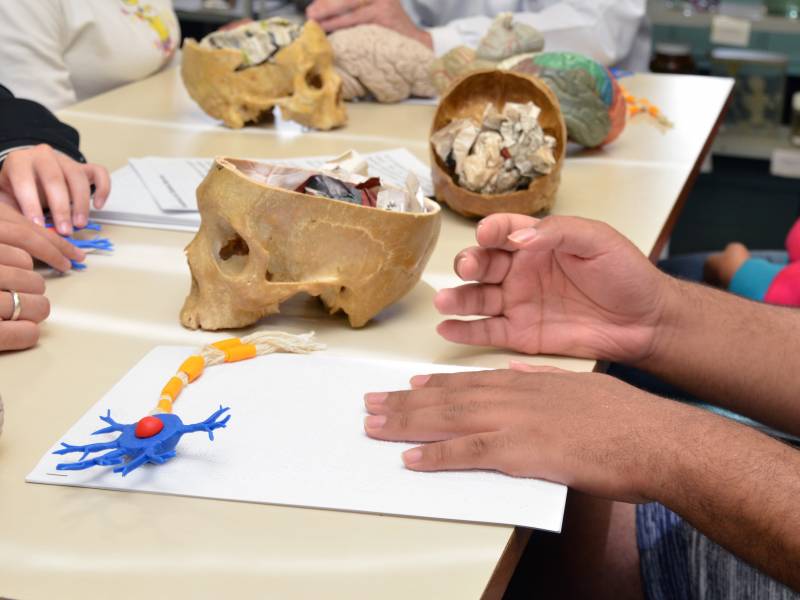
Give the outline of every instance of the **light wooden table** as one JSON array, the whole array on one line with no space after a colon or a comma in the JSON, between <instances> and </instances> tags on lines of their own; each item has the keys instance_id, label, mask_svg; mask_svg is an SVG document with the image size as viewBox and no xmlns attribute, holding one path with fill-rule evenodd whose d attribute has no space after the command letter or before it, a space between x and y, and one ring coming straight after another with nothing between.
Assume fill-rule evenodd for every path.
<instances>
[{"instance_id":1,"label":"light wooden table","mask_svg":"<svg viewBox=\"0 0 800 600\"><path fill-rule=\"evenodd\" d=\"M49 279L47 292L54 306L38 346L30 351L0 356L0 389L6 408L6 428L0 439L0 596L30 600L41 598L179 598L455 598L500 597L530 532L513 528L164 496L24 484L24 477L53 442L154 345L176 343L201 344L220 335L183 330L177 316L189 286L189 274L182 251L191 234L109 226L104 233L117 245L112 256L90 256L87 271ZM434 110L431 106L350 104L350 125L335 132L303 132L295 124L280 122L274 127L227 131L205 116L187 97L174 70L65 109L60 116L81 131L84 154L112 170L124 165L129 157L144 155L282 157L339 153L351 148L364 152L403 146L427 161L427 134ZM644 119L634 121L610 148L569 157L554 212L603 219L627 235L647 254L658 253L731 90L731 82L721 79L643 75L624 80L629 91L655 101L677 125L664 133ZM510 353L448 344L437 337L433 327L440 319L430 303L436 290L456 283L451 267L456 252L473 243L473 223L446 212L441 239L419 286L363 330L352 331L341 317L327 318L315 300L289 301L282 312L261 325L292 331L318 330L320 339L341 353L504 368ZM540 357L531 360L577 370L592 370L592 361Z\"/></svg>"}]
</instances>

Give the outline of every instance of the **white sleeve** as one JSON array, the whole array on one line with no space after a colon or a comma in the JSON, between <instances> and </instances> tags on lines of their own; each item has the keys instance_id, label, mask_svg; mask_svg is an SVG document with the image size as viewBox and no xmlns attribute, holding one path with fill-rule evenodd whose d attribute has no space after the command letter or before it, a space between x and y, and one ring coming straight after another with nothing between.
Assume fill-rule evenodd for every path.
<instances>
[{"instance_id":1,"label":"white sleeve","mask_svg":"<svg viewBox=\"0 0 800 600\"><path fill-rule=\"evenodd\" d=\"M527 1L522 3L532 8L548 4L542 10L514 13L514 20L533 26L545 36L545 51L571 51L584 54L607 66L613 65L627 56L631 49L645 14L646 0L566 0L558 2ZM453 20L445 26L427 29L432 36L435 54L439 56L460 45L476 47L493 20L490 16L477 16Z\"/></svg>"},{"instance_id":2,"label":"white sleeve","mask_svg":"<svg viewBox=\"0 0 800 600\"><path fill-rule=\"evenodd\" d=\"M39 0L28 2L20 2L16 0L0 0L0 80L16 97L30 99L40 103L52 110L74 103L76 96L64 58L64 49L66 42L65 17L62 13L62 3L58 0Z\"/></svg>"}]
</instances>

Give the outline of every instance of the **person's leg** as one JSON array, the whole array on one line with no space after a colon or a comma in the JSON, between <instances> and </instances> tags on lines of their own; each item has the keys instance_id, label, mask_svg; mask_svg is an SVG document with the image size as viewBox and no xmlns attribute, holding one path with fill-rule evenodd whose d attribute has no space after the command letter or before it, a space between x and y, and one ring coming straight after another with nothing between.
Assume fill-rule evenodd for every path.
<instances>
[{"instance_id":1,"label":"person's leg","mask_svg":"<svg viewBox=\"0 0 800 600\"><path fill-rule=\"evenodd\" d=\"M723 252L711 254L705 262L703 275L706 282L717 287L728 289L735 274L750 257L750 252L743 244L736 242L727 245Z\"/></svg>"},{"instance_id":2,"label":"person's leg","mask_svg":"<svg viewBox=\"0 0 800 600\"><path fill-rule=\"evenodd\" d=\"M524 555L512 580L505 598L509 600L528 598L576 598L638 600L643 598L640 577L635 525L635 506L592 497L570 490L568 497L562 534L534 532Z\"/></svg>"}]
</instances>

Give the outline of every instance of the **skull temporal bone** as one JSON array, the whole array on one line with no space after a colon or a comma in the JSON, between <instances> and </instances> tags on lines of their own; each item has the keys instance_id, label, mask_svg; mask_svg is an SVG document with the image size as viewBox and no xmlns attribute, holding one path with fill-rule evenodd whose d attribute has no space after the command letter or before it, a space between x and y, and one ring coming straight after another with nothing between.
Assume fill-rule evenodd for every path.
<instances>
[{"instance_id":1,"label":"skull temporal bone","mask_svg":"<svg viewBox=\"0 0 800 600\"><path fill-rule=\"evenodd\" d=\"M301 292L319 297L332 314L343 309L352 327L361 327L384 308L401 298L417 283L438 239L441 217L438 205L429 200L427 213L398 213L295 192L269 186L258 181L258 163L229 159L218 159L198 190L198 205L202 218L200 230L186 250L192 275L191 290L181 312L181 321L185 327L212 330L247 326L270 314L277 313L282 302Z\"/></svg>"}]
</instances>

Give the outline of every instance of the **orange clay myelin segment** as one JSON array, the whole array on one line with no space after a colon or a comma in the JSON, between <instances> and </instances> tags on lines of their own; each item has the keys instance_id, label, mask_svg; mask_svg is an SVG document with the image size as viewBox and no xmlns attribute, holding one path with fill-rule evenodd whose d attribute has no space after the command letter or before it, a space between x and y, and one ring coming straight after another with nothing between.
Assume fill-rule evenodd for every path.
<instances>
[{"instance_id":1,"label":"orange clay myelin segment","mask_svg":"<svg viewBox=\"0 0 800 600\"><path fill-rule=\"evenodd\" d=\"M235 362L255 357L257 353L256 345L251 344L241 344L241 345L230 348L224 350L225 356L225 362Z\"/></svg>"},{"instance_id":2,"label":"orange clay myelin segment","mask_svg":"<svg viewBox=\"0 0 800 600\"><path fill-rule=\"evenodd\" d=\"M181 364L179 371L185 374L190 383L194 381L202 374L205 367L205 361L203 357L198 355L192 355Z\"/></svg>"},{"instance_id":3,"label":"orange clay myelin segment","mask_svg":"<svg viewBox=\"0 0 800 600\"><path fill-rule=\"evenodd\" d=\"M164 387L161 392L161 396L167 396L172 399L173 403L183 389L183 382L180 378L176 377L172 377Z\"/></svg>"},{"instance_id":4,"label":"orange clay myelin segment","mask_svg":"<svg viewBox=\"0 0 800 600\"><path fill-rule=\"evenodd\" d=\"M257 347L253 344L242 344L240 338L231 338L211 344L214 348L223 352L225 356L225 362L235 362L248 359L257 356ZM178 376L173 376L162 389L156 410L163 413L172 413L174 403L184 387L184 380ZM200 355L190 355L181 365L178 370L178 375L184 375L189 383L195 381L203 372L206 366L204 357Z\"/></svg>"},{"instance_id":5,"label":"orange clay myelin segment","mask_svg":"<svg viewBox=\"0 0 800 600\"><path fill-rule=\"evenodd\" d=\"M211 344L211 346L219 350L224 351L227 349L242 345L241 339L237 338L231 338L223 340Z\"/></svg>"}]
</instances>

